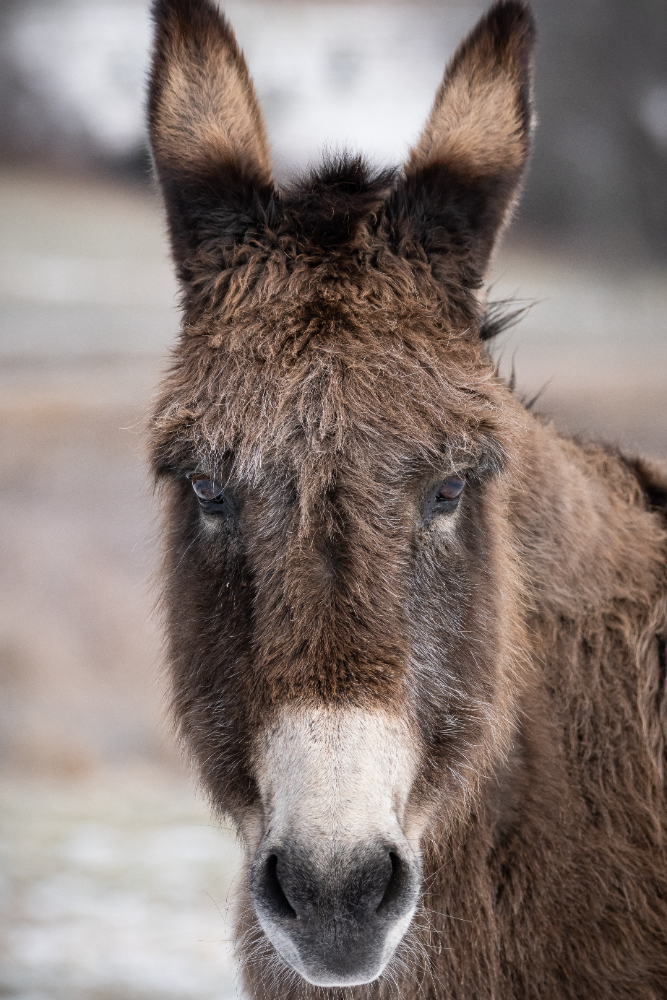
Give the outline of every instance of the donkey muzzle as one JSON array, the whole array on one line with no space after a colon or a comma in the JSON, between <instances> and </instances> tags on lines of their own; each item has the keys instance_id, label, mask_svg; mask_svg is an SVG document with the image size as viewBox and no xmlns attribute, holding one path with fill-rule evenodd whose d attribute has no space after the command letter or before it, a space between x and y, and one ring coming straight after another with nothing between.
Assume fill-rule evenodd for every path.
<instances>
[{"instance_id":1,"label":"donkey muzzle","mask_svg":"<svg viewBox=\"0 0 667 1000\"><path fill-rule=\"evenodd\" d=\"M381 974L410 923L419 893L420 878L418 865L407 844L366 843L338 848L328 845L323 852L314 852L289 841L279 844L260 845L251 869L250 889L261 927L282 958L312 984L323 986L351 986L370 982Z\"/></svg>"}]
</instances>

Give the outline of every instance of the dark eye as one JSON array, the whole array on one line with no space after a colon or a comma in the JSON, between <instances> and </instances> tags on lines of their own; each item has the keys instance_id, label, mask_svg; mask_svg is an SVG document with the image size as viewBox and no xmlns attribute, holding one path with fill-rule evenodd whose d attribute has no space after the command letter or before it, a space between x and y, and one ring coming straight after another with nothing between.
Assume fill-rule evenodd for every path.
<instances>
[{"instance_id":1,"label":"dark eye","mask_svg":"<svg viewBox=\"0 0 667 1000\"><path fill-rule=\"evenodd\" d=\"M441 483L436 493L435 499L437 503L450 503L458 500L466 484L465 480L457 476L450 476Z\"/></svg>"},{"instance_id":2,"label":"dark eye","mask_svg":"<svg viewBox=\"0 0 667 1000\"><path fill-rule=\"evenodd\" d=\"M188 477L199 500L205 503L224 503L224 492L222 486L204 475L192 475Z\"/></svg>"},{"instance_id":3,"label":"dark eye","mask_svg":"<svg viewBox=\"0 0 667 1000\"><path fill-rule=\"evenodd\" d=\"M424 519L427 524L431 522L435 516L452 514L458 506L461 496L466 485L466 481L458 475L451 475L434 487L429 492L424 510Z\"/></svg>"}]
</instances>

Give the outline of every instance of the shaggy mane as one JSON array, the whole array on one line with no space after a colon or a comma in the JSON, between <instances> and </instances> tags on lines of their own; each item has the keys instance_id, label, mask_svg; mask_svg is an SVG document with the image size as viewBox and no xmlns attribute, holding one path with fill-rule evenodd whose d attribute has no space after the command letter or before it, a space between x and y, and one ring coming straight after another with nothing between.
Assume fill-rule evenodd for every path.
<instances>
[{"instance_id":1,"label":"shaggy mane","mask_svg":"<svg viewBox=\"0 0 667 1000\"><path fill-rule=\"evenodd\" d=\"M394 168L373 168L362 156L344 153L325 154L323 162L298 178L285 189L281 199L287 216L296 223L297 230L323 249L329 249L349 245L356 238L361 224L382 208L395 183L398 171Z\"/></svg>"}]
</instances>

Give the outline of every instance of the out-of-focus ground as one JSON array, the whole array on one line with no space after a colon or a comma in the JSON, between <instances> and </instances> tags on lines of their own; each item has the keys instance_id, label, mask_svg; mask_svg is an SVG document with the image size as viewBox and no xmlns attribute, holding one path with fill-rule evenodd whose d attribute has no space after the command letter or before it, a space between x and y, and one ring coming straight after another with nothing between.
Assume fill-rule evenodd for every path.
<instances>
[{"instance_id":1,"label":"out-of-focus ground","mask_svg":"<svg viewBox=\"0 0 667 1000\"><path fill-rule=\"evenodd\" d=\"M80 179L7 172L0 174L0 524L0 825L3 858L0 903L4 925L0 995L19 1000L216 1000L236 993L227 904L240 856L230 834L217 829L194 794L163 718L158 639L149 581L156 560L154 505L143 459L143 429L147 405L179 323L158 201L144 189ZM548 382L539 404L562 428L598 435L632 448L667 455L667 284L664 271L606 273L535 247L508 243L494 266L495 295L538 300L524 320L496 349L507 372L513 361L519 390L528 398Z\"/></svg>"},{"instance_id":2,"label":"out-of-focus ground","mask_svg":"<svg viewBox=\"0 0 667 1000\"><path fill-rule=\"evenodd\" d=\"M214 827L187 787L166 774L149 769L133 770L125 767L69 781L4 777L0 783L0 902L3 920L0 996L25 1000L229 1000L238 994L230 938L229 908L240 863L232 839ZM60 704L53 704L56 716L62 711Z\"/></svg>"},{"instance_id":3,"label":"out-of-focus ground","mask_svg":"<svg viewBox=\"0 0 667 1000\"><path fill-rule=\"evenodd\" d=\"M163 692L158 679L159 648L149 583L154 564L154 508L142 456L144 411L179 322L157 203L145 190L12 172L0 174L0 749L0 996L21 1000L219 1000L236 995L228 903L241 858L232 834L218 829L196 796L163 719Z\"/></svg>"}]
</instances>

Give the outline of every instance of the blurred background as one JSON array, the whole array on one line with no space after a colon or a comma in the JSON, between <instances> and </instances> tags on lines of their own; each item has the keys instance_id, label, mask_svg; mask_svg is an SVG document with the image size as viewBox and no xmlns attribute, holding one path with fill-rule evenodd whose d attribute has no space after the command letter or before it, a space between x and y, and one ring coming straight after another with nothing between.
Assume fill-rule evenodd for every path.
<instances>
[{"instance_id":1,"label":"blurred background","mask_svg":"<svg viewBox=\"0 0 667 1000\"><path fill-rule=\"evenodd\" d=\"M164 721L159 639L152 615L151 575L155 560L154 507L143 461L144 414L179 324L159 202L152 184L143 120L143 90L151 35L144 0L0 0L0 848L0 996L17 1000L219 1000L238 994L229 940L228 908L240 859L232 836L211 822ZM533 0L540 31L536 84L539 127L523 203L493 269L493 295L535 303L521 323L494 348L504 373L514 368L519 389L564 428L667 456L667 4L658 0ZM234 0L225 6L247 56L268 122L279 177L315 158L323 145L359 147L380 163L401 163L428 112L446 60L486 5L480 0L424 2L294 2L290 0Z\"/></svg>"}]
</instances>

